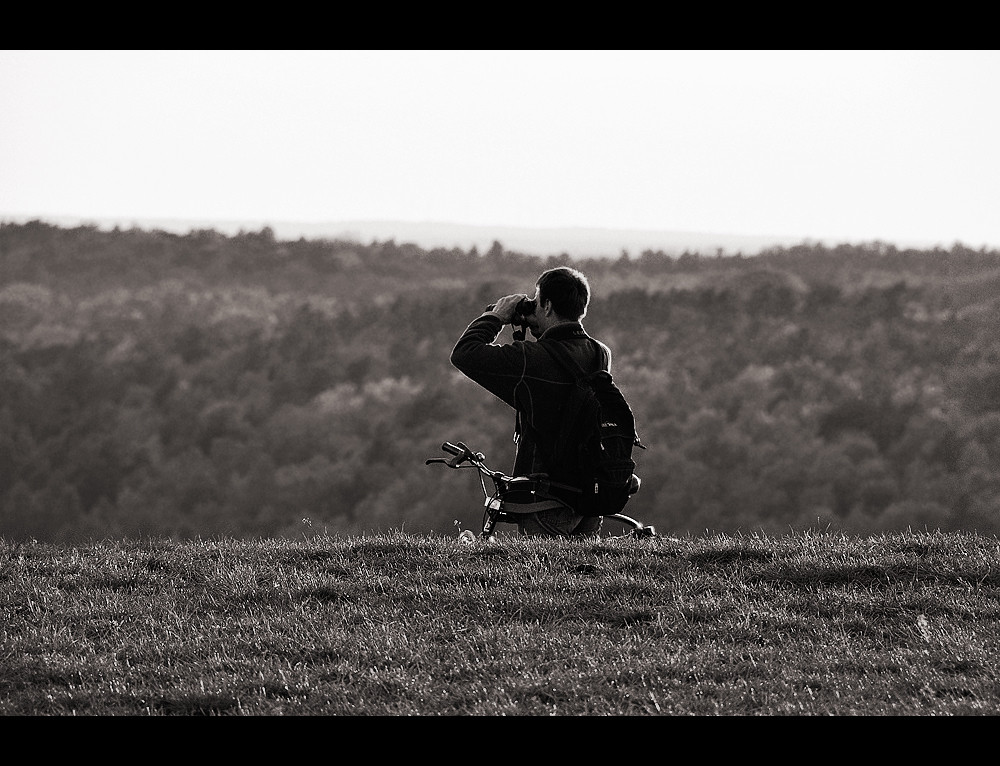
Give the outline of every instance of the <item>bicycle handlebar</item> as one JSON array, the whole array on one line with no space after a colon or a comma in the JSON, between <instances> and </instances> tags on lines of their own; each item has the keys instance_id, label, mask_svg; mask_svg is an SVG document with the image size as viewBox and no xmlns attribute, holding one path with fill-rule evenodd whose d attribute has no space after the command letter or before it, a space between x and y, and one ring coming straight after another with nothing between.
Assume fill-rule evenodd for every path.
<instances>
[{"instance_id":1,"label":"bicycle handlebar","mask_svg":"<svg viewBox=\"0 0 1000 766\"><path fill-rule=\"evenodd\" d=\"M475 452L462 441L454 443L445 441L440 448L454 457L447 459L441 458L429 458L424 462L428 464L442 462L453 468L463 467L466 462L489 474L495 473L485 465L485 455L479 452ZM497 476L504 476L501 472Z\"/></svg>"}]
</instances>

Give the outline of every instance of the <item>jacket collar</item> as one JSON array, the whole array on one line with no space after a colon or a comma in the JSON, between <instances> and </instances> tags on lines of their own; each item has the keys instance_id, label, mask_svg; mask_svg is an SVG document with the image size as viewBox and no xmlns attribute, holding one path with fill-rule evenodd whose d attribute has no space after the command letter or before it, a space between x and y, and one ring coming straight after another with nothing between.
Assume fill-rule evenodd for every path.
<instances>
[{"instance_id":1,"label":"jacket collar","mask_svg":"<svg viewBox=\"0 0 1000 766\"><path fill-rule=\"evenodd\" d=\"M582 325L579 321L568 321L550 327L538 340L548 339L559 340L575 338L583 338L588 337Z\"/></svg>"}]
</instances>

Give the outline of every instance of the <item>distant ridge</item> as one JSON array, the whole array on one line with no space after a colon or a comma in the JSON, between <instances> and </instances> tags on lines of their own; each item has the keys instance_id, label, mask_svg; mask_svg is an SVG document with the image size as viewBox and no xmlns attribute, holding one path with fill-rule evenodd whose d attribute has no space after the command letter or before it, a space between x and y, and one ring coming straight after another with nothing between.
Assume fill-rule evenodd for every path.
<instances>
[{"instance_id":1,"label":"distant ridge","mask_svg":"<svg viewBox=\"0 0 1000 766\"><path fill-rule=\"evenodd\" d=\"M481 252L486 252L496 240L507 250L538 256L560 255L565 253L572 257L619 257L624 249L633 257L646 250L659 251L678 256L685 251L713 255L721 249L727 254L741 252L746 255L756 254L766 248L778 245L789 246L800 243L802 239L776 236L725 235L694 232L627 230L577 227L571 228L535 228L500 226L481 226L428 222L372 221L346 221L326 224L279 224L272 227L278 237L285 226L307 238L338 237L363 242L393 239L398 243L412 242L426 248L435 247L469 249L474 246Z\"/></svg>"},{"instance_id":2,"label":"distant ridge","mask_svg":"<svg viewBox=\"0 0 1000 766\"><path fill-rule=\"evenodd\" d=\"M251 221L180 219L93 218L60 216L19 216L0 217L4 221L22 223L36 219L60 226L94 225L102 229L131 228L186 234L193 230L212 229L228 235L270 227L279 240L338 239L368 244L374 240L416 244L425 249L437 248L487 251L496 240L508 251L546 257L565 253L571 257L619 257L624 250L635 258L645 250L660 251L676 257L686 251L695 254L755 255L767 248L778 246L789 247L805 242L828 245L843 244L846 240L805 239L801 237L748 235L677 231L625 230L598 228L539 228L471 225L431 222L356 220L323 222ZM894 243L900 246L923 246L917 243Z\"/></svg>"}]
</instances>

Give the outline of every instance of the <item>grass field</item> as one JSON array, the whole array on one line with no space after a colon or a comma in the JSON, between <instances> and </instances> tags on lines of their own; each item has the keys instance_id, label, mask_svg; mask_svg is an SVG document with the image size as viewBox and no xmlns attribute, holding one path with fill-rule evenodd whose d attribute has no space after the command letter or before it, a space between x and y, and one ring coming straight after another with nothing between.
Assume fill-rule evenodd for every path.
<instances>
[{"instance_id":1,"label":"grass field","mask_svg":"<svg viewBox=\"0 0 1000 766\"><path fill-rule=\"evenodd\" d=\"M861 538L829 533L617 539L581 542L501 537L494 543L392 533L353 537L311 535L296 539L100 542L74 547L0 541L0 714L7 716L318 715L798 716L993 715L1000 712L1000 547L996 538L966 534L910 533Z\"/></svg>"}]
</instances>

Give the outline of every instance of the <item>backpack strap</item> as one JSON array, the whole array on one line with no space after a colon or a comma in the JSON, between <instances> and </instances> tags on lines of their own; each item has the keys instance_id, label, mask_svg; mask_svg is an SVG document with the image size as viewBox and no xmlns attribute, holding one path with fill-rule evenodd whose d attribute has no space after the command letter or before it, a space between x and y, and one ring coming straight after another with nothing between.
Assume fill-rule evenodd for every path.
<instances>
[{"instance_id":1,"label":"backpack strap","mask_svg":"<svg viewBox=\"0 0 1000 766\"><path fill-rule=\"evenodd\" d=\"M571 374L575 382L579 382L590 373L584 370L580 364L573 358L563 344L558 341L539 341L540 345L548 351L550 355L561 367ZM598 358L602 357L600 351L592 337L586 336L588 340L597 352Z\"/></svg>"},{"instance_id":2,"label":"backpack strap","mask_svg":"<svg viewBox=\"0 0 1000 766\"><path fill-rule=\"evenodd\" d=\"M551 357L573 377L575 383L580 383L588 374L568 352L560 341L548 339L543 341L538 341L538 345L548 351ZM524 427L521 420L521 413L515 409L515 422L513 440L515 444L519 443ZM600 360L601 352L595 340L584 333L584 335L594 348ZM572 412L574 419L577 412Z\"/></svg>"},{"instance_id":3,"label":"backpack strap","mask_svg":"<svg viewBox=\"0 0 1000 766\"><path fill-rule=\"evenodd\" d=\"M539 341L540 345L546 350L557 364L569 373L573 377L574 385L584 385L584 381L591 373L586 372L582 367L570 354L561 342L555 341ZM569 438L570 424L574 423L578 416L581 404L580 398L569 396L560 418L560 428L553 445L553 457L569 454L569 447L567 443ZM588 336L588 339L596 349L596 342ZM600 356L599 348L597 348L598 356Z\"/></svg>"}]
</instances>

